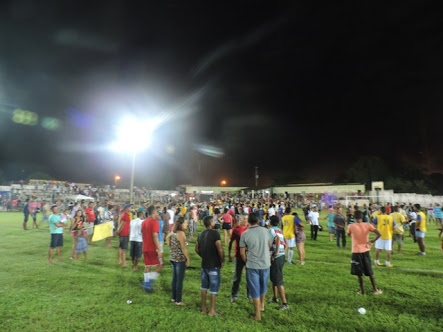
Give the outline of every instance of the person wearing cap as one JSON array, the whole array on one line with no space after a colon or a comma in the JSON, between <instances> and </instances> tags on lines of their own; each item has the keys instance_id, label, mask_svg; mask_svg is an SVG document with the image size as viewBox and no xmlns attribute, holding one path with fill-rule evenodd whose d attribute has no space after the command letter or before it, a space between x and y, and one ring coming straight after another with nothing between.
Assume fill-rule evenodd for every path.
<instances>
[{"instance_id":1,"label":"person wearing cap","mask_svg":"<svg viewBox=\"0 0 443 332\"><path fill-rule=\"evenodd\" d=\"M51 238L49 249L48 258L50 264L54 264L53 259L53 250L56 249L57 257L58 257L58 261L62 261L61 250L63 246L63 228L66 224L66 221L64 222L61 221L61 217L59 214L58 205L52 205L51 209L52 213L49 218L48 223L49 221L49 226Z\"/></svg>"},{"instance_id":2,"label":"person wearing cap","mask_svg":"<svg viewBox=\"0 0 443 332\"><path fill-rule=\"evenodd\" d=\"M118 262L118 264L122 264L122 267L128 267L126 260L126 253L128 249L129 242L130 222L131 221L130 216L132 204L127 204L123 207L124 211L120 219L120 223L117 232L119 236Z\"/></svg>"}]
</instances>

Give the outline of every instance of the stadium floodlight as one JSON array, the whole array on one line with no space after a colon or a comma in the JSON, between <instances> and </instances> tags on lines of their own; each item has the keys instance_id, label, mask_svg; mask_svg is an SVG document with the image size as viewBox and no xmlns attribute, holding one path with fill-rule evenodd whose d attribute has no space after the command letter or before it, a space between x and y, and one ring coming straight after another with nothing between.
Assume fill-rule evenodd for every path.
<instances>
[{"instance_id":1,"label":"stadium floodlight","mask_svg":"<svg viewBox=\"0 0 443 332\"><path fill-rule=\"evenodd\" d=\"M141 121L134 118L127 118L119 123L119 127L117 133L117 140L111 145L111 149L118 152L123 151L131 152L132 156L132 166L130 186L130 203L133 204L134 194L134 186L135 168L136 154L148 148L151 141L152 134L156 128L160 125L161 121L158 119L154 118L150 120Z\"/></svg>"},{"instance_id":2,"label":"stadium floodlight","mask_svg":"<svg viewBox=\"0 0 443 332\"><path fill-rule=\"evenodd\" d=\"M118 129L117 134L117 139L112 145L112 149L116 151L129 151L133 153L137 153L142 151L146 149L149 145L151 140L152 133L155 128L151 122L147 121L138 121L133 118L128 118L121 122Z\"/></svg>"}]
</instances>

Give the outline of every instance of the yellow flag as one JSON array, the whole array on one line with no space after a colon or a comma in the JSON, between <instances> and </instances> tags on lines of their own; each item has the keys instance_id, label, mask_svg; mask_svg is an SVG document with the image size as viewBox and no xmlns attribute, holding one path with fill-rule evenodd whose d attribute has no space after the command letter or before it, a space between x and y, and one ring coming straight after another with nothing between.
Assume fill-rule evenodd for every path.
<instances>
[{"instance_id":1,"label":"yellow flag","mask_svg":"<svg viewBox=\"0 0 443 332\"><path fill-rule=\"evenodd\" d=\"M112 222L105 222L105 223L94 226L94 231L92 239L92 242L98 241L106 238L112 236Z\"/></svg>"}]
</instances>

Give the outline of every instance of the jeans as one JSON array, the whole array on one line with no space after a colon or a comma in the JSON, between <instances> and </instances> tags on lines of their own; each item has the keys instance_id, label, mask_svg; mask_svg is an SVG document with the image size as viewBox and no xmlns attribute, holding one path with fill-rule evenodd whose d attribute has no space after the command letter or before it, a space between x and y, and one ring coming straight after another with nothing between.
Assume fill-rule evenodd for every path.
<instances>
[{"instance_id":1,"label":"jeans","mask_svg":"<svg viewBox=\"0 0 443 332\"><path fill-rule=\"evenodd\" d=\"M340 247L340 235L342 238L342 245L344 249L346 246L346 236L344 228L336 228L336 239L337 247Z\"/></svg>"},{"instance_id":2,"label":"jeans","mask_svg":"<svg viewBox=\"0 0 443 332\"><path fill-rule=\"evenodd\" d=\"M239 294L239 287L240 285L243 268L245 267L245 263L242 259L236 258L235 259L235 269L232 287L231 293L231 297L234 298L238 298ZM250 294L248 282L246 279L246 289L247 297L250 298Z\"/></svg>"},{"instance_id":3,"label":"jeans","mask_svg":"<svg viewBox=\"0 0 443 332\"><path fill-rule=\"evenodd\" d=\"M316 240L317 238L317 234L319 227L318 225L311 225L311 238L312 240Z\"/></svg>"},{"instance_id":4,"label":"jeans","mask_svg":"<svg viewBox=\"0 0 443 332\"><path fill-rule=\"evenodd\" d=\"M183 284L185 274L186 266L186 262L177 262L171 261L172 267L172 271L173 275L171 288L172 290L172 299L174 299L176 303L182 302L182 298Z\"/></svg>"},{"instance_id":5,"label":"jeans","mask_svg":"<svg viewBox=\"0 0 443 332\"><path fill-rule=\"evenodd\" d=\"M201 290L208 290L209 288L209 293L212 294L216 294L218 293L221 281L220 268L204 269L203 267L201 270Z\"/></svg>"},{"instance_id":6,"label":"jeans","mask_svg":"<svg viewBox=\"0 0 443 332\"><path fill-rule=\"evenodd\" d=\"M267 283L268 283L270 268L264 269L254 269L246 268L246 274L249 286L252 299L257 299L266 294L267 290Z\"/></svg>"}]
</instances>

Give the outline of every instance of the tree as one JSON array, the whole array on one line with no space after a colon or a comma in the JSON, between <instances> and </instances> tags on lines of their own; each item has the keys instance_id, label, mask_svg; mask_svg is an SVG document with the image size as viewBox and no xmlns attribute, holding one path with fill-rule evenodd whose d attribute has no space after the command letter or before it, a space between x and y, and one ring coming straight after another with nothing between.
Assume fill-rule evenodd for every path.
<instances>
[{"instance_id":1,"label":"tree","mask_svg":"<svg viewBox=\"0 0 443 332\"><path fill-rule=\"evenodd\" d=\"M380 157L374 156L363 156L352 165L345 174L343 179L347 182L351 182L364 183L369 189L372 181L377 181L385 179L390 175L390 171L388 167L384 161Z\"/></svg>"}]
</instances>

